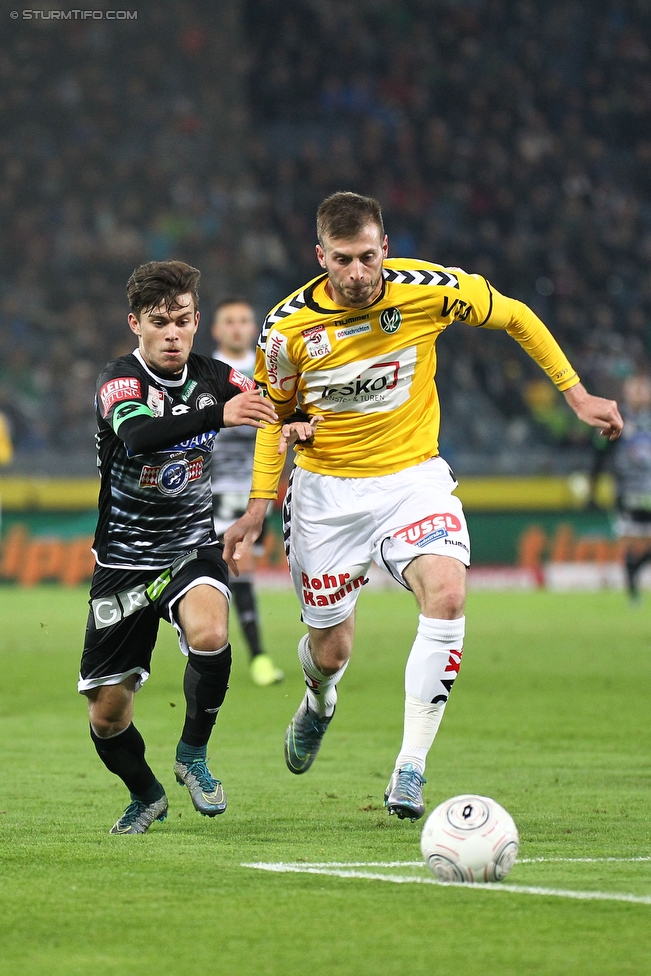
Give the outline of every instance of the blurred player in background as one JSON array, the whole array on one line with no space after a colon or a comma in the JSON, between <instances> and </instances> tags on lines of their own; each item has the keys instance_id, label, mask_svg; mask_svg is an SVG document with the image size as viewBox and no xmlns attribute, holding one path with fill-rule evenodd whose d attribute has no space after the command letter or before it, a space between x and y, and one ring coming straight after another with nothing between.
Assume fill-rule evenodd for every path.
<instances>
[{"instance_id":1,"label":"blurred player in background","mask_svg":"<svg viewBox=\"0 0 651 976\"><path fill-rule=\"evenodd\" d=\"M269 499L275 497L283 465L283 448L298 437L296 466L284 502L284 532L291 572L308 632L298 644L307 691L285 734L285 761L291 773L304 773L314 760L335 710L338 684L348 664L353 644L355 604L373 560L416 596L420 611L417 633L405 667L404 738L384 798L389 813L413 820L422 817L425 760L436 734L461 662L464 633L465 576L470 557L469 538L454 476L438 452L439 407L435 384L435 338L454 321L508 332L546 372L580 419L616 439L623 425L615 402L589 395L548 329L525 304L501 295L481 276L413 259L388 258L388 245L378 201L352 193L335 193L320 205L317 216L317 258L324 273L291 295L268 315L263 327L255 375L276 407L280 419L257 436L251 497L246 514L226 532L224 558L235 573L239 552L259 536ZM308 414L309 424L292 422L297 404Z\"/></svg>"},{"instance_id":2,"label":"blurred player in background","mask_svg":"<svg viewBox=\"0 0 651 976\"><path fill-rule=\"evenodd\" d=\"M644 565L651 560L651 379L648 375L638 374L626 379L624 383L622 412L625 424L622 436L616 447L614 462L617 491L618 516L615 523L615 530L619 538L623 541L627 587L631 600L639 600L639 575Z\"/></svg>"},{"instance_id":3,"label":"blurred player in background","mask_svg":"<svg viewBox=\"0 0 651 976\"><path fill-rule=\"evenodd\" d=\"M220 464L213 466L212 481L214 526L220 540L224 533L246 510L251 483L256 432L254 428L241 426L221 430L216 441ZM280 682L284 675L275 665L270 655L264 652L261 640L258 611L254 585L255 557L262 554L261 545L266 527L264 522L262 532L251 552L247 552L239 566L240 576L230 578L229 584L242 629L251 655L250 671L251 679L256 685L265 686ZM212 327L212 336L217 346L212 357L221 360L247 377L252 378L255 366L255 346L259 333L252 306L242 298L230 298L221 302L215 310Z\"/></svg>"},{"instance_id":4,"label":"blurred player in background","mask_svg":"<svg viewBox=\"0 0 651 976\"><path fill-rule=\"evenodd\" d=\"M0 467L6 465L10 464L13 458L13 445L11 436L9 420L5 414L0 409ZM0 500L0 531L2 523L2 514L1 497Z\"/></svg>"},{"instance_id":5,"label":"blurred player in background","mask_svg":"<svg viewBox=\"0 0 651 976\"><path fill-rule=\"evenodd\" d=\"M231 665L231 649L228 639L228 571L213 527L210 470L216 434L222 427L243 424L257 428L277 417L271 404L255 390L253 381L228 365L191 352L199 320L198 299L199 271L180 261L149 262L135 270L128 281L129 325L139 344L134 352L108 363L98 378L96 399L98 464L100 475L99 514L93 549L96 559L78 690L87 697L92 741L102 762L129 790L131 801L110 834L140 834L167 815L168 801L164 789L145 759L145 742L133 722L134 694L149 677L152 655L161 618L173 625L187 660L184 676L185 717L173 771L179 784L187 786L194 808L210 818L226 810L226 797L221 783L207 766L207 744L226 693Z\"/></svg>"}]
</instances>

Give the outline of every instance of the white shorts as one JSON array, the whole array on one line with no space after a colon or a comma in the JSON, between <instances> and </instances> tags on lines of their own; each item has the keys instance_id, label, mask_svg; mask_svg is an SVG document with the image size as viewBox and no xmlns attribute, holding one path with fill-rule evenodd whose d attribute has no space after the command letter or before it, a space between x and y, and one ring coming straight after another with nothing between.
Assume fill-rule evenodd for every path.
<instances>
[{"instance_id":1,"label":"white shorts","mask_svg":"<svg viewBox=\"0 0 651 976\"><path fill-rule=\"evenodd\" d=\"M469 536L460 500L452 494L457 484L446 461L438 457L397 473L374 478L342 478L317 474L301 468L294 469L285 499L283 513L285 546L292 579L302 607L302 619L310 626L320 629L335 626L351 614L372 561L388 570L395 579L406 587L402 572L414 558L424 554L452 556L468 566L470 561Z\"/></svg>"}]
</instances>

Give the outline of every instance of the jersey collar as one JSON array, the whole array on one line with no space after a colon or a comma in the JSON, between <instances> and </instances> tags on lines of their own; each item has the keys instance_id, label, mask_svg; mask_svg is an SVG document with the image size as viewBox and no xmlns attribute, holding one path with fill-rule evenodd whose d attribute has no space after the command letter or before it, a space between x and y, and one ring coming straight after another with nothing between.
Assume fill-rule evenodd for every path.
<instances>
[{"instance_id":1,"label":"jersey collar","mask_svg":"<svg viewBox=\"0 0 651 976\"><path fill-rule=\"evenodd\" d=\"M138 348L136 348L133 353L134 356L149 375L158 383L169 388L178 388L184 385L187 381L188 365L186 362L179 380L173 380L168 378L164 378L153 372L144 360Z\"/></svg>"}]
</instances>

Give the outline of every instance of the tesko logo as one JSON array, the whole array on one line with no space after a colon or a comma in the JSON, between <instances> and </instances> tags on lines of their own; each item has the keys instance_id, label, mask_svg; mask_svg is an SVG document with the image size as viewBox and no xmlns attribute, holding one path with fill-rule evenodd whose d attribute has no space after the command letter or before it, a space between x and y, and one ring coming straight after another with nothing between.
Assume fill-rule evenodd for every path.
<instances>
[{"instance_id":1,"label":"tesko logo","mask_svg":"<svg viewBox=\"0 0 651 976\"><path fill-rule=\"evenodd\" d=\"M397 332L402 322L402 316L400 311L397 307L394 307L383 310L380 316L380 325L383 331L387 334L393 334Z\"/></svg>"}]
</instances>

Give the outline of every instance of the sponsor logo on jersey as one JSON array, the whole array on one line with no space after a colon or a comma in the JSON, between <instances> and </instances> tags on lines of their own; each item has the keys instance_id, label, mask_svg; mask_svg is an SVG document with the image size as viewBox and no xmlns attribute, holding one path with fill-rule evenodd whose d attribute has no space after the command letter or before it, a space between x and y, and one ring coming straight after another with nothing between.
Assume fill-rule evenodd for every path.
<instances>
[{"instance_id":1,"label":"sponsor logo on jersey","mask_svg":"<svg viewBox=\"0 0 651 976\"><path fill-rule=\"evenodd\" d=\"M451 512L433 514L400 529L394 533L394 538L412 545L417 545L420 541L422 545L427 544L423 541L427 536L434 535L438 538L443 538L450 532L459 532L462 527L459 518ZM442 535L437 534L442 530Z\"/></svg>"},{"instance_id":2,"label":"sponsor logo on jersey","mask_svg":"<svg viewBox=\"0 0 651 976\"><path fill-rule=\"evenodd\" d=\"M286 353L287 338L276 330L272 329L267 338L265 355L268 375L271 387L280 391L292 389L297 378L297 373L293 372Z\"/></svg>"},{"instance_id":3,"label":"sponsor logo on jersey","mask_svg":"<svg viewBox=\"0 0 651 976\"><path fill-rule=\"evenodd\" d=\"M449 535L446 529L441 528L430 533L419 540L415 545L420 548L424 548L432 542L436 541L442 538L445 538Z\"/></svg>"},{"instance_id":4,"label":"sponsor logo on jersey","mask_svg":"<svg viewBox=\"0 0 651 976\"><path fill-rule=\"evenodd\" d=\"M162 494L175 495L183 491L189 482L200 478L203 470L203 458L200 457L190 462L183 458L170 460L159 466L152 466L146 465L142 468L139 483L140 488L157 488Z\"/></svg>"},{"instance_id":5,"label":"sponsor logo on jersey","mask_svg":"<svg viewBox=\"0 0 651 976\"><path fill-rule=\"evenodd\" d=\"M368 320L368 313L362 315L351 317L346 318L334 321L331 325L338 326L343 326L350 325L357 322L364 321Z\"/></svg>"},{"instance_id":6,"label":"sponsor logo on jersey","mask_svg":"<svg viewBox=\"0 0 651 976\"><path fill-rule=\"evenodd\" d=\"M333 605L342 600L346 594L368 583L368 579L363 575L351 579L350 573L324 573L318 577L310 578L304 571L301 575L303 590L303 601L305 605L318 606L326 606ZM325 590L330 592L318 592Z\"/></svg>"},{"instance_id":7,"label":"sponsor logo on jersey","mask_svg":"<svg viewBox=\"0 0 651 976\"><path fill-rule=\"evenodd\" d=\"M238 387L244 392L250 391L255 389L256 385L254 380L235 368L231 368L229 376L229 382ZM212 400L212 404L217 401Z\"/></svg>"},{"instance_id":8,"label":"sponsor logo on jersey","mask_svg":"<svg viewBox=\"0 0 651 976\"><path fill-rule=\"evenodd\" d=\"M459 540L454 540L447 538L443 540L445 545L451 545L460 547L464 549L468 553L470 552L469 547L464 543Z\"/></svg>"},{"instance_id":9,"label":"sponsor logo on jersey","mask_svg":"<svg viewBox=\"0 0 651 976\"><path fill-rule=\"evenodd\" d=\"M100 388L99 395L102 405L104 418L105 418L114 404L125 400L142 398L140 380L136 377L121 377L109 381Z\"/></svg>"},{"instance_id":10,"label":"sponsor logo on jersey","mask_svg":"<svg viewBox=\"0 0 651 976\"><path fill-rule=\"evenodd\" d=\"M454 321L466 321L474 311L473 306L466 302L456 298L449 300L447 295L443 295L441 314L445 319L452 313Z\"/></svg>"},{"instance_id":11,"label":"sponsor logo on jersey","mask_svg":"<svg viewBox=\"0 0 651 976\"><path fill-rule=\"evenodd\" d=\"M214 440L217 435L215 431L211 431L201 434L166 448L159 449L156 453L163 453L176 454L193 450L198 449L206 453L212 452L214 445Z\"/></svg>"},{"instance_id":12,"label":"sponsor logo on jersey","mask_svg":"<svg viewBox=\"0 0 651 976\"><path fill-rule=\"evenodd\" d=\"M163 416L164 410L165 394L163 390L159 390L154 387L150 386L148 388L147 405L151 411L154 417L159 418Z\"/></svg>"},{"instance_id":13,"label":"sponsor logo on jersey","mask_svg":"<svg viewBox=\"0 0 651 976\"><path fill-rule=\"evenodd\" d=\"M181 394L181 399L185 402L187 402L197 386L197 381L191 379L185 386Z\"/></svg>"},{"instance_id":14,"label":"sponsor logo on jersey","mask_svg":"<svg viewBox=\"0 0 651 976\"><path fill-rule=\"evenodd\" d=\"M180 403L182 404L177 404L172 407L172 415L177 416L183 415L190 412L190 406L186 404Z\"/></svg>"},{"instance_id":15,"label":"sponsor logo on jersey","mask_svg":"<svg viewBox=\"0 0 651 976\"><path fill-rule=\"evenodd\" d=\"M209 393L202 393L197 397L196 402L196 409L200 410L205 408L211 406L215 405L217 401L213 395Z\"/></svg>"},{"instance_id":16,"label":"sponsor logo on jersey","mask_svg":"<svg viewBox=\"0 0 651 976\"><path fill-rule=\"evenodd\" d=\"M145 594L146 584L140 585L111 596L92 600L91 605L96 629L102 629L112 626L120 620L135 613L149 605Z\"/></svg>"},{"instance_id":17,"label":"sponsor logo on jersey","mask_svg":"<svg viewBox=\"0 0 651 976\"><path fill-rule=\"evenodd\" d=\"M392 360L379 360L369 359L355 362L330 370L307 371L303 376L308 388L304 403L312 405L318 410L370 412L394 410L408 400L416 361L416 346L394 351Z\"/></svg>"},{"instance_id":18,"label":"sponsor logo on jersey","mask_svg":"<svg viewBox=\"0 0 651 976\"><path fill-rule=\"evenodd\" d=\"M318 325L302 331L301 334L304 340L308 356L313 359L318 359L332 352L330 341L324 325Z\"/></svg>"},{"instance_id":19,"label":"sponsor logo on jersey","mask_svg":"<svg viewBox=\"0 0 651 976\"><path fill-rule=\"evenodd\" d=\"M334 334L336 339L340 340L349 338L366 333L371 332L371 327L370 320L357 325L336 329Z\"/></svg>"},{"instance_id":20,"label":"sponsor logo on jersey","mask_svg":"<svg viewBox=\"0 0 651 976\"><path fill-rule=\"evenodd\" d=\"M380 315L380 326L385 333L391 335L397 332L402 322L402 314L398 308L393 307L393 308L384 309Z\"/></svg>"}]
</instances>

